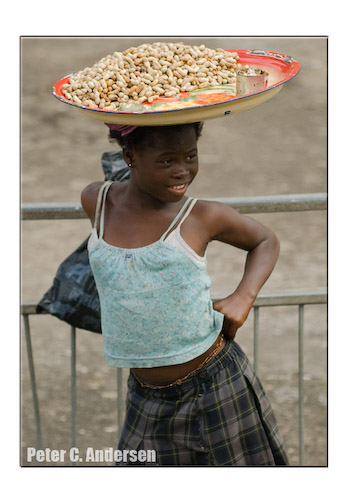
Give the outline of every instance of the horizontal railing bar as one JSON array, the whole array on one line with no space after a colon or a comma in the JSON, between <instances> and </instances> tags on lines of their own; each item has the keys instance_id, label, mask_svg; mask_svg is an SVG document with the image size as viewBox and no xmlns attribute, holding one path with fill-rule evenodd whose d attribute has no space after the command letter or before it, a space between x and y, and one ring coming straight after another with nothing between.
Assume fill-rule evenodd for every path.
<instances>
[{"instance_id":1,"label":"horizontal railing bar","mask_svg":"<svg viewBox=\"0 0 346 500\"><path fill-rule=\"evenodd\" d=\"M254 303L254 306L264 307L277 306L301 305L314 304L327 304L327 290L322 290L320 291L298 292L289 292L261 294L257 297Z\"/></svg>"},{"instance_id":2,"label":"horizontal railing bar","mask_svg":"<svg viewBox=\"0 0 346 500\"><path fill-rule=\"evenodd\" d=\"M204 198L210 201L217 201L225 204L231 206L241 213L264 213L287 212L305 211L326 210L327 206L327 193L311 193L309 194L299 194L277 195L250 197L210 198ZM51 203L23 203L21 213L22 220L80 219L88 218L86 214L78 202L56 202Z\"/></svg>"},{"instance_id":3,"label":"horizontal railing bar","mask_svg":"<svg viewBox=\"0 0 346 500\"><path fill-rule=\"evenodd\" d=\"M264 213L287 212L305 211L326 210L327 208L327 193L309 193L307 194L270 195L266 196L246 197L220 198L207 198L207 200L220 202L231 206L241 213Z\"/></svg>"},{"instance_id":4,"label":"horizontal railing bar","mask_svg":"<svg viewBox=\"0 0 346 500\"><path fill-rule=\"evenodd\" d=\"M260 294L254 302L254 306L264 307L268 306L302 305L309 304L323 304L327 303L327 291L322 290L320 291L305 291L299 292L295 291L289 292L284 292L265 294ZM21 314L31 315L32 314L37 314L36 311L37 302L24 302L21 306ZM221 297L213 297L213 300L219 300ZM44 314L47 312L43 311L41 312Z\"/></svg>"},{"instance_id":5,"label":"horizontal railing bar","mask_svg":"<svg viewBox=\"0 0 346 500\"><path fill-rule=\"evenodd\" d=\"M86 219L87 215L79 202L58 202L56 203L23 203L21 210L21 220L57 220L61 219L65 220L70 219Z\"/></svg>"},{"instance_id":6,"label":"horizontal railing bar","mask_svg":"<svg viewBox=\"0 0 346 500\"><path fill-rule=\"evenodd\" d=\"M37 303L38 302L25 302L21 304L21 314L25 315L29 315L38 314L36 311ZM48 313L44 310L41 310L43 311L39 314L46 314Z\"/></svg>"}]
</instances>

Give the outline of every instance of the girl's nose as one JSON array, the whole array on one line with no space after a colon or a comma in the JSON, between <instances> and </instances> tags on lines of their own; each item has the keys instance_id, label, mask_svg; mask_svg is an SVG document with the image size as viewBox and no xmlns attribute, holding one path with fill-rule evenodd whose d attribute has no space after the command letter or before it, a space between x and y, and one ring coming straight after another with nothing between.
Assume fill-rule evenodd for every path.
<instances>
[{"instance_id":1,"label":"girl's nose","mask_svg":"<svg viewBox=\"0 0 346 500\"><path fill-rule=\"evenodd\" d=\"M188 168L186 164L182 162L183 163L176 164L176 165L172 174L174 176L172 177L180 178L184 176L189 172Z\"/></svg>"}]
</instances>

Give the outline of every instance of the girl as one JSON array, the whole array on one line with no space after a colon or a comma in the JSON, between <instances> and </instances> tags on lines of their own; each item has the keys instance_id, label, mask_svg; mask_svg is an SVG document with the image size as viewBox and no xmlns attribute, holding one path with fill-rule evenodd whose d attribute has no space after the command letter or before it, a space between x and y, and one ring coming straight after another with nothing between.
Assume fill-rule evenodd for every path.
<instances>
[{"instance_id":1,"label":"girl","mask_svg":"<svg viewBox=\"0 0 346 500\"><path fill-rule=\"evenodd\" d=\"M279 241L270 230L257 222L220 203L191 199L185 195L198 171L197 141L201 133L202 123L159 127L133 127L108 124L111 138L116 140L123 149L124 158L131 170L129 183L93 183L82 191L82 204L92 223L93 229L89 242L89 256L101 303L101 316L105 358L113 366L130 368L126 417L119 445L120 450L155 450L157 465L249 465L287 465L287 460L280 433L268 400L246 356L234 340L235 334L245 321L259 291L273 270L279 253ZM242 279L234 292L213 304L210 298L210 281L206 271L205 254L208 242L216 240L247 250L247 259ZM123 465L144 465L129 458Z\"/></svg>"}]
</instances>

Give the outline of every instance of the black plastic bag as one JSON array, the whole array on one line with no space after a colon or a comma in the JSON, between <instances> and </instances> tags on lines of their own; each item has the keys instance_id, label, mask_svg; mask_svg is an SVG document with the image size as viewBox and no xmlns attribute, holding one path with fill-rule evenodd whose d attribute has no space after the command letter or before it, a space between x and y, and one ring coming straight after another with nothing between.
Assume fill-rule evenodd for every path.
<instances>
[{"instance_id":1,"label":"black plastic bag","mask_svg":"<svg viewBox=\"0 0 346 500\"><path fill-rule=\"evenodd\" d=\"M90 268L87 247L88 237L82 244L61 263L58 269L51 288L47 291L37 306L36 310L39 314L44 311L64 321L73 326L95 332L101 333L100 310L100 303L94 279Z\"/></svg>"},{"instance_id":2,"label":"black plastic bag","mask_svg":"<svg viewBox=\"0 0 346 500\"><path fill-rule=\"evenodd\" d=\"M97 333L101 333L100 309L100 304L95 282L90 266L87 246L88 238L61 263L58 269L51 288L46 292L38 304L36 310L37 313L46 312L60 319L77 328L83 329ZM124 182L128 180L130 176L130 170L123 158L121 151L105 152L101 160L102 166L105 176L105 181L110 180L115 180L120 182Z\"/></svg>"},{"instance_id":3,"label":"black plastic bag","mask_svg":"<svg viewBox=\"0 0 346 500\"><path fill-rule=\"evenodd\" d=\"M120 182L124 182L130 179L130 170L126 162L124 161L122 151L104 152L101 159L102 168L105 176L105 181L112 180Z\"/></svg>"}]
</instances>

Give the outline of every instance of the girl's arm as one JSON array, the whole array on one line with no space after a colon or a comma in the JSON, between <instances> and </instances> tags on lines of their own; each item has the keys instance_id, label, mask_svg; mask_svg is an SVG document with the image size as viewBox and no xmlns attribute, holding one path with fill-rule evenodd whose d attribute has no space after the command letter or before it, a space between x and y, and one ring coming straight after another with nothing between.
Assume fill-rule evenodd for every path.
<instances>
[{"instance_id":1,"label":"girl's arm","mask_svg":"<svg viewBox=\"0 0 346 500\"><path fill-rule=\"evenodd\" d=\"M235 291L225 298L214 303L214 309L225 315L223 331L226 336L233 339L239 327L243 325L260 290L270 275L278 259L280 246L277 238L273 232L268 228L251 218L240 214L234 209L218 203L213 203L207 219L208 226L210 233L210 240L217 240L247 251L247 256L243 276Z\"/></svg>"}]
</instances>

